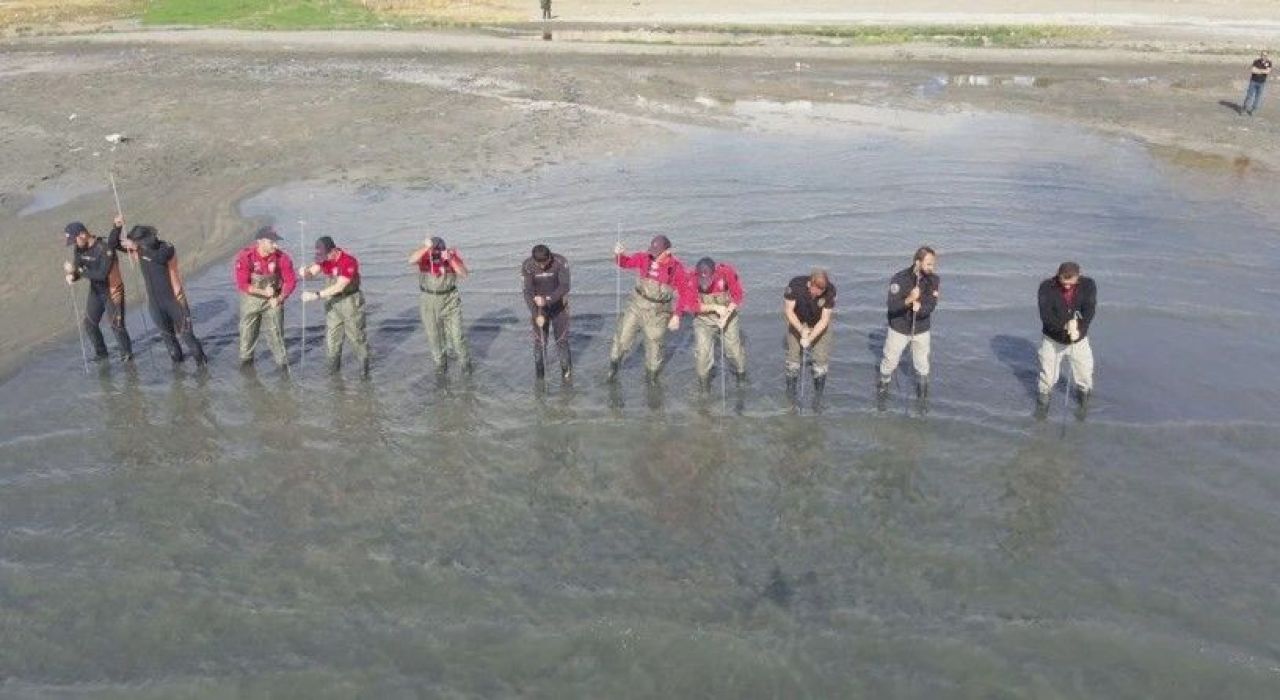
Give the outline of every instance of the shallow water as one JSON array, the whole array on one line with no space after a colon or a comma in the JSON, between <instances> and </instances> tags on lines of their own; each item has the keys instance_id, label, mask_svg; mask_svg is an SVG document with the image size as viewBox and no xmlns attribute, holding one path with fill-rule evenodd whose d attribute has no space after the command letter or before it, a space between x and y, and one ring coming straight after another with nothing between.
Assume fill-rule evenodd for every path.
<instances>
[{"instance_id":1,"label":"shallow water","mask_svg":"<svg viewBox=\"0 0 1280 700\"><path fill-rule=\"evenodd\" d=\"M85 378L74 342L34 360L0 392L0 690L16 695L411 697L417 694L786 697L1265 697L1280 688L1277 586L1280 481L1273 466L1280 390L1274 309L1276 237L1265 221L1225 197L1189 192L1139 146L1019 119L951 116L894 136L854 127L787 133L699 133L639 158L542 170L526 178L445 190L347 189L301 182L247 201L245 213L274 217L297 251L297 220L353 249L365 266L375 381L321 378L320 312L311 308L307 368L291 383L267 368L250 378L235 372L235 300L225 265L189 280L199 325L215 360L211 376L167 369L163 354ZM615 274L607 261L617 225L631 248L666 231L688 262L707 254L735 263L745 274L751 384L703 397L694 390L687 329L670 344L672 358L661 389L647 389L633 360L617 393L600 383L615 315ZM1099 390L1087 423L1031 420L1037 282L1072 257L1099 281L1101 307L1093 332ZM934 400L925 418L898 398L881 414L871 398L886 280L922 241L939 248L944 295L934 327ZM823 414L791 414L782 397L780 294L786 279L826 264L839 288L836 360ZM415 279L402 260L428 230L459 246L474 271L463 295L477 375L436 384L417 322ZM574 262L576 386L535 388L516 267L539 240ZM287 319L296 356L298 304Z\"/></svg>"}]
</instances>

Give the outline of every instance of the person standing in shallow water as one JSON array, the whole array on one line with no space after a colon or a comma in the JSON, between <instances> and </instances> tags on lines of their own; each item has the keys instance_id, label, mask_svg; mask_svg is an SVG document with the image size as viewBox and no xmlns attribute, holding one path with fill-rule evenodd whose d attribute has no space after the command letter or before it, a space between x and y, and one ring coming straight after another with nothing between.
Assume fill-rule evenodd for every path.
<instances>
[{"instance_id":1,"label":"person standing in shallow water","mask_svg":"<svg viewBox=\"0 0 1280 700\"><path fill-rule=\"evenodd\" d=\"M360 363L361 377L368 379L370 372L370 351L366 335L365 300L362 291L358 260L335 244L331 237L324 236L317 239L315 247L315 263L298 271L298 276L304 279L325 275L330 284L318 292L305 291L302 298L304 303L324 299L325 305L327 369L330 374L340 373L344 339L349 340Z\"/></svg>"},{"instance_id":2,"label":"person standing in shallow water","mask_svg":"<svg viewBox=\"0 0 1280 700\"><path fill-rule=\"evenodd\" d=\"M784 317L787 323L785 368L787 393L791 398L796 396L804 355L807 350L811 362L815 394L813 403L818 403L824 390L833 344L833 330L830 328L836 300L836 289L825 270L815 269L807 276L793 277L784 292Z\"/></svg>"},{"instance_id":3,"label":"person standing in shallow water","mask_svg":"<svg viewBox=\"0 0 1280 700\"><path fill-rule=\"evenodd\" d=\"M744 292L736 269L728 263L718 263L708 256L696 262L694 274L688 276L685 290L678 296L678 312L693 315L695 372L702 390L710 389L710 372L715 363L715 344L718 336L727 361L733 363L735 376L740 383L746 377L746 355L742 340L738 310L744 301ZM721 367L720 372L729 371L727 367Z\"/></svg>"},{"instance_id":4,"label":"person standing in shallow water","mask_svg":"<svg viewBox=\"0 0 1280 700\"><path fill-rule=\"evenodd\" d=\"M540 0L540 4L542 13L542 20L548 20L552 19L552 0Z\"/></svg>"},{"instance_id":5,"label":"person standing in shallow water","mask_svg":"<svg viewBox=\"0 0 1280 700\"><path fill-rule=\"evenodd\" d=\"M548 246L540 244L534 247L530 258L525 260L521 268L524 298L530 312L534 336L535 375L539 380L545 376L545 346L553 336L560 363L562 379L567 382L571 379L572 365L568 335L570 319L567 295L571 284L569 265L565 256L552 253Z\"/></svg>"},{"instance_id":6,"label":"person standing in shallow water","mask_svg":"<svg viewBox=\"0 0 1280 700\"><path fill-rule=\"evenodd\" d=\"M123 218L116 215L110 235L105 240L95 236L80 222L72 222L65 227L64 232L67 246L74 245L73 260L64 264L65 279L69 285L83 278L89 280L89 290L83 317L79 320L93 345L95 362L107 359L108 353L99 325L105 313L116 339L117 348L121 361L133 360L131 339L125 324L125 290L117 253L124 249L121 244Z\"/></svg>"},{"instance_id":7,"label":"person standing in shallow water","mask_svg":"<svg viewBox=\"0 0 1280 700\"><path fill-rule=\"evenodd\" d=\"M1259 58L1252 63L1250 70L1250 78L1245 97L1241 106L1241 112L1251 116L1259 107L1267 79L1272 69L1272 63L1269 58L1266 50L1260 52Z\"/></svg>"},{"instance_id":8,"label":"person standing in shallow water","mask_svg":"<svg viewBox=\"0 0 1280 700\"><path fill-rule=\"evenodd\" d=\"M928 397L930 367L929 358L931 342L930 330L932 313L936 306L940 293L940 279L935 272L936 254L932 248L925 246L915 252L911 266L895 274L890 282L887 297L887 313L888 325L879 372L877 395L882 404L888 396L890 383L904 350L910 345L913 367L917 376L917 397L923 401Z\"/></svg>"},{"instance_id":9,"label":"person standing in shallow water","mask_svg":"<svg viewBox=\"0 0 1280 700\"><path fill-rule=\"evenodd\" d=\"M614 249L616 263L620 268L637 270L636 285L630 300L619 319L610 353L610 368L606 379L615 381L623 359L634 347L638 334L644 337L646 374L649 382L655 382L662 367L663 351L666 334L679 328L679 316L673 314L673 303L679 290L685 283L686 272L682 262L672 254L670 240L664 235L653 236L649 250L628 255L620 242Z\"/></svg>"},{"instance_id":10,"label":"person standing in shallow water","mask_svg":"<svg viewBox=\"0 0 1280 700\"><path fill-rule=\"evenodd\" d=\"M1038 353L1039 367L1038 392L1036 416L1041 419L1047 416L1052 391L1058 382L1061 363L1064 357L1070 362L1078 403L1078 417L1084 416L1093 387L1093 356L1087 335L1096 312L1096 284L1091 278L1082 276L1080 266L1074 262L1064 262L1059 266L1056 276L1045 280L1040 284L1037 296L1043 337Z\"/></svg>"},{"instance_id":11,"label":"person standing in shallow water","mask_svg":"<svg viewBox=\"0 0 1280 700\"><path fill-rule=\"evenodd\" d=\"M281 239L272 227L266 226L256 232L253 243L239 252L234 263L234 279L241 298L239 332L239 357L242 367L251 366L261 327L265 322L267 343L277 365L287 372L288 364L284 338L284 314L285 302L296 288L296 277L291 258L277 245Z\"/></svg>"},{"instance_id":12,"label":"person standing in shallow water","mask_svg":"<svg viewBox=\"0 0 1280 700\"><path fill-rule=\"evenodd\" d=\"M422 246L409 256L409 262L419 269L420 313L430 352L438 375L447 372L447 353L452 352L463 372L468 374L473 370L463 326L462 304L457 282L468 277L469 271L457 249L448 248L441 237L428 237Z\"/></svg>"},{"instance_id":13,"label":"person standing in shallow water","mask_svg":"<svg viewBox=\"0 0 1280 700\"><path fill-rule=\"evenodd\" d=\"M185 357L179 336L198 366L204 367L208 362L202 346L194 333L193 322L178 265L176 250L173 245L158 238L158 231L152 226L133 226L128 234L132 253L137 255L140 262L140 270L147 291L150 313L174 363L182 363Z\"/></svg>"}]
</instances>

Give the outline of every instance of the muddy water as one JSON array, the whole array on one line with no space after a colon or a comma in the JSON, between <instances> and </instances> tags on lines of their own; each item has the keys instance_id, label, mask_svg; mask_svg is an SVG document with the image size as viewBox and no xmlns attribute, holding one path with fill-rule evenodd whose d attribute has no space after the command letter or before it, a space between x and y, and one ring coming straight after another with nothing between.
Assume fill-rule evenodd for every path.
<instances>
[{"instance_id":1,"label":"muddy water","mask_svg":"<svg viewBox=\"0 0 1280 700\"><path fill-rule=\"evenodd\" d=\"M690 135L672 150L452 190L347 189L311 184L284 186L245 203L246 214L274 217L297 250L297 220L351 248L365 263L375 381L321 377L318 312L311 310L307 366L288 382L268 368L251 377L235 371L235 300L225 268L189 280L199 324L215 363L209 376L167 369L163 355L84 376L74 342L33 361L0 392L0 687L6 695L393 697L435 695L818 697L1268 697L1280 686L1277 588L1280 477L1275 472L1279 396L1274 236L1264 221L1226 196L1188 193L1138 146L1021 120L957 117L895 135L859 130ZM616 392L600 383L615 312L615 275L607 260L617 226L633 248L655 231L670 233L686 260L709 254L738 264L746 280L751 383L702 397L693 387L688 330L676 337L663 385L646 389L633 362ZM1100 387L1088 422L1032 421L1036 283L1065 258L1077 258L1099 282L1101 306L1093 334ZM926 417L898 398L881 413L870 396L886 280L922 241L940 249L944 297L935 321L934 400ZM826 264L840 290L836 358L824 412L792 414L782 398L780 295L786 278ZM434 380L417 319L415 278L401 261L428 230L460 247L474 271L463 287L468 333L479 368L473 379ZM545 241L574 262L576 385L536 387L516 267L535 241ZM300 319L296 302L287 323L296 361Z\"/></svg>"}]
</instances>

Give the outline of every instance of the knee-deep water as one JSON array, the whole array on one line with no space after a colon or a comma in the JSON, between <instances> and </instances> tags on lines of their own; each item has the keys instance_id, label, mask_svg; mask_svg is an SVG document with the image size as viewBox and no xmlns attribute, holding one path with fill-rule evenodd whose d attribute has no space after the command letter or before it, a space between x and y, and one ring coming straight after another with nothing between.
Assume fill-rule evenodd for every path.
<instances>
[{"instance_id":1,"label":"knee-deep water","mask_svg":"<svg viewBox=\"0 0 1280 700\"><path fill-rule=\"evenodd\" d=\"M890 133L839 126L795 133L693 133L639 155L554 168L500 181L420 190L295 183L244 202L245 214L275 220L292 255L328 234L361 259L374 360L372 382L323 377L322 311L310 306L306 367L298 366L301 309L295 297L286 311L294 378L278 376L262 343L256 375L236 370L236 300L228 263L188 279L198 332L213 360L209 374L173 368L153 336L139 338L135 367L109 366L84 375L74 339L32 360L0 393L0 694L17 696L208 697L404 697L454 694L616 697L1268 697L1280 690L1278 449L1280 428L1274 227L1232 194L1254 183L1227 173L1204 176L1222 186L1194 189L1136 143L1006 117L952 116L925 130ZM659 387L645 387L637 350L615 390L601 382L614 323L616 278L609 254L618 232L631 250L666 232L688 265L705 255L734 263L743 274L750 383L700 395L694 383L689 324L668 341L669 364ZM1087 421L1064 420L1060 391L1047 422L1033 421L1037 284L1066 259L1078 260L1100 289L1093 331L1097 389ZM922 242L937 248L943 295L934 319L932 399L927 416L897 393L882 412L873 397L887 282ZM832 372L822 413L789 411L783 392L781 297L787 279L826 266L839 290ZM462 299L476 374L435 379L418 319L415 271L403 261L426 234L442 235L472 266ZM537 386L517 267L539 241L571 260L575 382ZM135 305L129 327L143 335Z\"/></svg>"}]
</instances>

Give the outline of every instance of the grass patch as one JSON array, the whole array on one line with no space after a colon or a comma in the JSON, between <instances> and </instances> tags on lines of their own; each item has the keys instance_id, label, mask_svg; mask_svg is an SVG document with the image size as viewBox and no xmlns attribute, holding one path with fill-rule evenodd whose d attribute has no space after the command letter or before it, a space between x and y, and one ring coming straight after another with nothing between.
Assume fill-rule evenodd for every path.
<instances>
[{"instance_id":1,"label":"grass patch","mask_svg":"<svg viewBox=\"0 0 1280 700\"><path fill-rule=\"evenodd\" d=\"M376 27L385 24L378 15L355 0L152 0L142 17L144 24L160 25L169 24L227 27L249 29L323 29Z\"/></svg>"}]
</instances>

